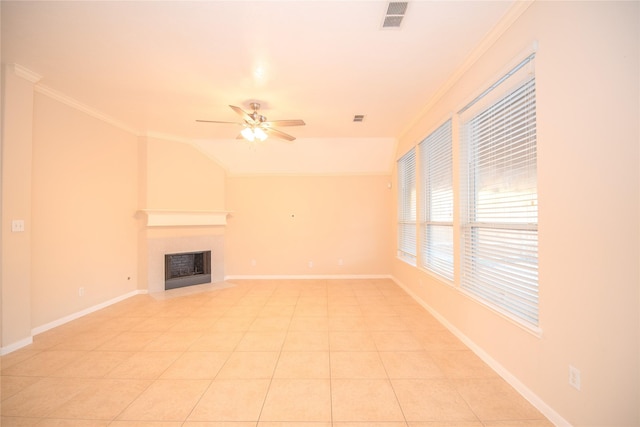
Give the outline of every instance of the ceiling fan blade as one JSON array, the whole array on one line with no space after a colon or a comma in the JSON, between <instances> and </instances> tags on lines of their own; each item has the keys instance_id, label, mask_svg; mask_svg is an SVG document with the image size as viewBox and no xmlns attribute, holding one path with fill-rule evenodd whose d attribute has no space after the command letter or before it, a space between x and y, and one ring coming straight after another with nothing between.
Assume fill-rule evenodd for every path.
<instances>
[{"instance_id":1,"label":"ceiling fan blade","mask_svg":"<svg viewBox=\"0 0 640 427\"><path fill-rule=\"evenodd\" d=\"M294 119L296 120L275 120L266 122L264 123L268 126L280 127L287 126L301 126L305 125L305 121L298 119Z\"/></svg>"},{"instance_id":2,"label":"ceiling fan blade","mask_svg":"<svg viewBox=\"0 0 640 427\"><path fill-rule=\"evenodd\" d=\"M239 107L231 105L228 106L235 111L242 119L249 123L254 123L255 125L255 120L246 112Z\"/></svg>"},{"instance_id":3,"label":"ceiling fan blade","mask_svg":"<svg viewBox=\"0 0 640 427\"><path fill-rule=\"evenodd\" d=\"M264 127L263 129L266 133L271 135L274 137L282 139L289 141L294 141L296 138L291 135L288 134L273 128Z\"/></svg>"},{"instance_id":4,"label":"ceiling fan blade","mask_svg":"<svg viewBox=\"0 0 640 427\"><path fill-rule=\"evenodd\" d=\"M242 125L242 123L234 122L221 121L203 120L198 120L197 118L196 122L210 123L227 124Z\"/></svg>"}]
</instances>

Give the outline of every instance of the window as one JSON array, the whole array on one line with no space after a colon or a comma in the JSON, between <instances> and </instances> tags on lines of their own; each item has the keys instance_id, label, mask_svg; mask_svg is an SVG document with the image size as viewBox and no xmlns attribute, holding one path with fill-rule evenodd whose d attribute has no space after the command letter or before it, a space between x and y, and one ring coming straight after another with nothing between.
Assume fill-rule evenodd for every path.
<instances>
[{"instance_id":1,"label":"window","mask_svg":"<svg viewBox=\"0 0 640 427\"><path fill-rule=\"evenodd\" d=\"M422 185L421 212L421 262L423 267L453 282L453 198L452 175L452 137L451 120L448 120L419 144L420 156L420 176Z\"/></svg>"},{"instance_id":2,"label":"window","mask_svg":"<svg viewBox=\"0 0 640 427\"><path fill-rule=\"evenodd\" d=\"M538 326L538 223L536 156L536 103L533 67L534 56L532 55L460 111L462 170L467 172L461 182L464 206L462 210L463 265L461 287L474 296L530 326Z\"/></svg>"},{"instance_id":3,"label":"window","mask_svg":"<svg viewBox=\"0 0 640 427\"><path fill-rule=\"evenodd\" d=\"M398 160L398 257L414 265L416 261L416 170L415 148Z\"/></svg>"}]
</instances>

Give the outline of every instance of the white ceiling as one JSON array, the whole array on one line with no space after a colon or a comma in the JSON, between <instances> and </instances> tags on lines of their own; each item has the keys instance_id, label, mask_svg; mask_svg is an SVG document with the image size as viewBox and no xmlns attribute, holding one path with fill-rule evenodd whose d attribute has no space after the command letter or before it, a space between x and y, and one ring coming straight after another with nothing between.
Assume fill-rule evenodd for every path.
<instances>
[{"instance_id":1,"label":"white ceiling","mask_svg":"<svg viewBox=\"0 0 640 427\"><path fill-rule=\"evenodd\" d=\"M389 173L394 160L396 141L439 89L505 15L515 1L410 1L401 29L381 29L387 1L174 1L40 2L3 0L0 4L2 24L2 63L20 65L42 76L38 85L66 96L139 133L192 142L233 173ZM239 127L232 125L195 123L196 119L235 121L239 118L227 105L231 104L247 109L250 100L260 100L263 114L270 119L303 119L307 126L282 128L298 138L293 144L271 138L255 148L235 139ZM367 115L363 123L353 123L354 114Z\"/></svg>"}]
</instances>

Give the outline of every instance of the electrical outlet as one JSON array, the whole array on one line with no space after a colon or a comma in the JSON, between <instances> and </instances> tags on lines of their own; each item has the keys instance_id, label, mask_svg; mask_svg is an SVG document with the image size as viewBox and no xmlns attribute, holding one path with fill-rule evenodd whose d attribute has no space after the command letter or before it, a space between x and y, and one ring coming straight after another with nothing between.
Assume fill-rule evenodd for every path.
<instances>
[{"instance_id":1,"label":"electrical outlet","mask_svg":"<svg viewBox=\"0 0 640 427\"><path fill-rule=\"evenodd\" d=\"M308 267L311 268L313 267L313 261L309 261L308 263Z\"/></svg>"},{"instance_id":2,"label":"electrical outlet","mask_svg":"<svg viewBox=\"0 0 640 427\"><path fill-rule=\"evenodd\" d=\"M342 258L338 260L338 264L339 266L343 266L344 264L344 262Z\"/></svg>"},{"instance_id":3,"label":"electrical outlet","mask_svg":"<svg viewBox=\"0 0 640 427\"><path fill-rule=\"evenodd\" d=\"M80 297L84 296L85 292L85 291L84 287L79 287L78 290L78 294Z\"/></svg>"},{"instance_id":4,"label":"electrical outlet","mask_svg":"<svg viewBox=\"0 0 640 427\"><path fill-rule=\"evenodd\" d=\"M12 220L11 227L12 225L12 232L24 232L25 230L25 225L24 220Z\"/></svg>"},{"instance_id":5,"label":"electrical outlet","mask_svg":"<svg viewBox=\"0 0 640 427\"><path fill-rule=\"evenodd\" d=\"M255 259L252 259L251 262L251 266L254 267L258 264L257 263Z\"/></svg>"},{"instance_id":6,"label":"electrical outlet","mask_svg":"<svg viewBox=\"0 0 640 427\"><path fill-rule=\"evenodd\" d=\"M569 365L569 384L576 389L579 390L581 389L581 375L580 370L575 367L571 365Z\"/></svg>"}]
</instances>

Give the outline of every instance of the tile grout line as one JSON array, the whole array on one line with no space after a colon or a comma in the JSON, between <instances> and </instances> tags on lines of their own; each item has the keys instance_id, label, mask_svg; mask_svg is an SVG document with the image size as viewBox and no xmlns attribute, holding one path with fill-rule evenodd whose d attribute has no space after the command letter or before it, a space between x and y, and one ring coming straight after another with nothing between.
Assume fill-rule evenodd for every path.
<instances>
[{"instance_id":1,"label":"tile grout line","mask_svg":"<svg viewBox=\"0 0 640 427\"><path fill-rule=\"evenodd\" d=\"M41 367L41 360L31 360L39 355L43 360L63 361L61 366L60 363L51 364L55 369L49 369L43 376L24 375L12 375L16 377L32 378L34 382L15 379L10 390L14 390L12 395L3 399L3 405L8 400L41 383L43 380L78 380L78 385L87 386L82 389L91 394L91 390L98 390L93 387L101 387L103 383L92 383L103 380L141 381L141 390L134 392L135 396L125 399L114 394L114 398L123 404L120 404L104 414L112 418L99 420L96 417L100 415L91 411L91 407L84 405L81 412L76 411L72 414L67 406L72 401L65 399L65 391L52 394L58 394L54 409L43 415L37 416L39 423L46 423L59 408L67 408L58 414L66 416L68 420L75 419L77 422L94 420L96 423L100 421L100 425L116 425L119 421L118 418L127 412L141 396L166 375L173 365L185 355L191 353L191 349L199 338L196 338L189 343L188 337L176 336L173 342L168 338L164 341L167 344L165 348L154 343L156 350L148 350L149 353L155 353L152 359L140 357L135 365L140 365L140 370L127 369L124 366L120 378L109 378L110 373L114 372L136 354L148 352L144 349L165 333L173 332L167 329L159 332L159 336L147 342L148 336L131 336L132 339L113 342L110 346L112 349L100 350L104 343L129 332L154 332L141 330L135 331L136 328L153 328L153 318L175 319L174 325L192 316L189 316L190 307L195 307L199 301L189 301L186 298L183 306L181 304L168 304L161 302L158 304L147 305L145 301L140 300L140 304L122 304L117 311L104 311L109 313L108 316L101 316L98 323L93 316L88 323L96 336L80 335L87 327L80 328L83 324L75 324L74 327L59 328L59 333L49 334L42 337L44 339L36 343L37 350L31 350L12 361L13 363L1 373L2 377L10 377L10 375L4 375L11 366L19 366L25 363L24 367L15 371L19 374L45 372ZM284 418L303 418L302 412L299 416L288 416L289 412L278 410L271 413L271 409L281 408L279 406L266 405L269 392L281 391L287 389L280 387L280 383L276 382L275 374L281 361L284 362L289 359L284 357L285 349L288 348L287 343L291 337L292 352L306 351L318 352L318 338L324 336L327 339L327 348L328 348L329 405L314 406L314 408L324 407L329 409L329 424L338 426L342 421L335 419L337 409L339 413L341 408L339 400L334 408L334 393L341 390L339 379L333 375L332 366L339 367L342 359L334 356L336 353L331 345L332 332L330 317L341 317L346 318L354 315L357 312L349 307L330 311L329 295L332 289L336 289L336 295L344 292L338 290L339 288L330 288L325 281L315 286L305 287L304 283L295 283L291 286L286 284L280 288L280 284L272 282L262 288L262 283L240 285L239 292L226 294L229 296L220 307L240 307L242 309L235 312L238 317L230 317L229 328L233 328L234 331L230 339L218 340L215 336L210 340L210 348L220 346L216 352L220 352L223 344L225 346L226 359L216 356L215 360L204 357L202 360L209 363L205 366L218 367L216 373L213 370L202 371L198 364L182 365L190 367L193 375L173 375L180 378L175 379L189 380L188 376L207 374L208 384L203 381L195 388L196 391L201 388L205 390L199 396L192 392L192 397L185 402L195 402L189 411L179 412L181 418L183 413L188 412L182 421L175 423L184 426L190 423L189 418L215 384L215 381L225 366L229 366L229 357L238 352L243 339L248 335L253 324L256 327L256 333L251 334L251 340L247 340L243 347L246 351L260 352L262 347L277 350L277 358L273 353L269 359L276 360L271 370L270 380L262 382L262 388L267 388L256 420L247 422L257 427L262 423L270 420L259 420L264 415L271 413L271 418L278 418L270 421L297 424L292 422L293 419L279 419ZM385 364L382 356L387 357L387 353L406 352L406 353L424 352L438 369L448 359L447 353L471 352L468 348L456 348L445 334L431 334L430 320L420 317L404 316L403 313L414 313L411 306L402 302L392 288L384 284L374 284L369 290L363 284L344 284L353 296L356 296L358 308L361 309L364 306L367 312L366 316L361 312L358 317L365 321L362 324L363 328L353 321L335 323L341 327L336 330L341 331L346 326L348 331L360 331L362 329L368 335L373 336L375 334L381 339L377 342L374 339L372 348L381 364L384 371L375 374L375 378L386 376L400 410L395 416L398 418L398 425L402 424L408 427L407 413L412 418L416 418L417 414L411 415L414 408L412 403L405 402L405 407L402 406L399 396L403 396L405 386L404 380L421 380L420 371L409 370L398 371L397 375L394 370L397 363L410 367L412 364L407 365L405 359L395 357L388 359L390 364ZM464 403L470 412L469 415L473 414L477 426L485 426L492 422L488 420L481 420L477 413L484 414L484 406L477 405L476 393L485 389L468 389L474 392L469 394L467 389L472 385L476 387L472 380L483 373L479 371L468 371L464 369L472 366L464 363L466 359L456 363L450 362L445 365L451 368L462 369L462 371L455 371L458 374L452 376L443 372L443 381L446 381L461 401ZM282 377L295 379L316 379L318 370L303 370L306 373L299 375L287 369L287 375ZM288 315L288 322L282 322L283 319L275 319L274 316L278 316L278 306L286 302L288 308L293 303L293 312ZM198 333L193 335L201 338L209 332L214 330L214 325L221 320L222 314L216 317L204 330L197 330ZM524 413L500 412L503 421L516 421L516 416L520 416L517 420L524 421ZM15 419L18 421L36 413L31 409L26 412L20 409L21 412L17 415L15 402L11 405ZM260 340L262 330L273 330L274 327L278 330L286 331L284 334L274 334L264 340ZM274 304L267 310L259 313L263 313L264 321L257 323L261 319L254 310L264 307L271 301ZM70 356L56 355L63 351L76 352L78 357L67 363L64 362ZM300 327L293 329L295 315L310 318L311 322L304 321L298 324ZM101 353L124 353L127 356L122 360L119 359L124 356L110 355L104 361L98 360ZM319 303L323 293L322 285L324 285L324 296L327 298L327 304L322 308L319 304L314 304L314 298ZM134 324L135 317L151 318L145 325ZM115 334L95 347L93 343L104 337L106 332ZM368 424L362 418L369 418L364 414L363 417L354 418L354 422L365 427ZM318 329L324 325L314 319L322 319L314 316L324 316L327 322L326 329ZM70 393L72 400L78 399L83 402L87 396ZM353 302L353 298L343 300L338 298L338 306ZM229 423L243 425L239 420L241 419L242 411L236 413L238 419ZM422 350L419 350L410 339L409 334L418 341ZM406 331L406 340L404 336L392 339L399 331ZM170 355L160 356L159 354L166 350L177 355L173 358ZM268 371L260 370L260 378L268 379ZM129 418L145 417L143 413L138 414L137 409ZM243 369L244 376L255 378L258 372L248 375L249 371ZM123 424L135 425L135 419L123 420ZM287 298L286 300L280 298L297 292L295 299ZM309 422L310 425L324 425L325 421L318 421ZM361 371L373 379L373 370ZM393 373L398 381L397 388L389 374ZM319 333L310 331L322 331L317 337L306 338L311 334ZM182 327L195 327L197 323L186 323ZM540 418L530 418L530 421L546 420L542 414ZM171 398L169 396L156 403L169 402ZM67 369L75 364L83 365L77 369ZM344 371L348 377L356 373L350 370ZM44 414L42 404L34 408ZM160 411L153 417L155 420L161 420ZM201 303L198 306L200 310L206 307L208 303ZM278 347L273 346L277 342L273 338L282 339ZM38 392L36 389L24 395L26 397ZM432 357L443 352L443 356L436 360ZM139 343L145 343L140 349L133 349ZM271 361L259 363L268 368ZM220 421L208 416L207 422ZM139 377L148 372L153 373L152 376ZM326 410L317 413L326 418ZM382 314L376 315L375 310L379 307ZM390 309L395 312L395 318L388 317L391 315ZM342 409L349 411L352 406L348 405ZM252 313L256 314L251 319L246 319ZM462 380L470 380L472 382L468 385ZM476 405L475 409L470 406L469 401ZM55 390L65 390L56 385ZM81 350L72 350L77 347L83 346ZM321 405L322 400L313 401ZM307 405L302 401L296 405ZM478 382L478 387L486 387ZM218 294L217 297L223 298L223 294ZM210 351L203 347L202 352ZM404 422L399 420L401 413ZM313 316L304 316L310 312ZM178 351L171 351L171 348L176 348ZM295 366L304 366L298 362ZM265 295L268 294L272 299L270 300ZM258 402L253 401L257 408ZM191 331L176 331L193 333ZM456 379L461 374L459 382ZM392 394L387 394L389 400ZM351 351L343 348L342 351ZM200 313L206 314L206 310ZM119 388L114 389L118 393ZM189 407L188 404L181 407ZM164 313L165 316L158 315ZM387 420L391 425L391 420ZM120 343L122 346L117 348ZM260 361L259 357L255 360Z\"/></svg>"},{"instance_id":2,"label":"tile grout line","mask_svg":"<svg viewBox=\"0 0 640 427\"><path fill-rule=\"evenodd\" d=\"M273 368L262 404L256 421L256 426L258 426L260 422L267 400L268 395L270 390L273 383L274 375L281 357L283 348L286 340L293 315L291 317L289 320L289 324L287 328L287 333L286 333L282 343L281 343L277 358ZM294 313L297 305L298 299L294 308ZM273 291L272 293L269 295L273 295Z\"/></svg>"}]
</instances>

